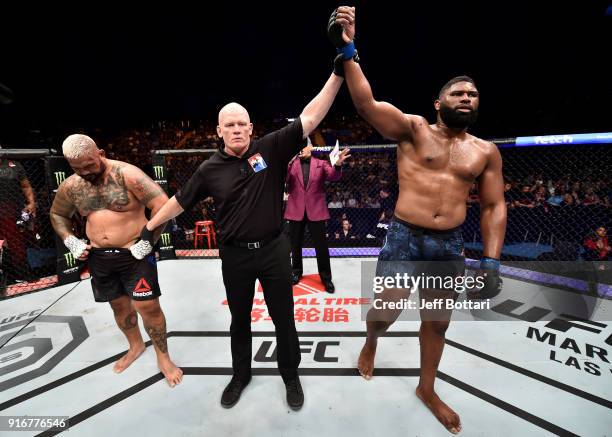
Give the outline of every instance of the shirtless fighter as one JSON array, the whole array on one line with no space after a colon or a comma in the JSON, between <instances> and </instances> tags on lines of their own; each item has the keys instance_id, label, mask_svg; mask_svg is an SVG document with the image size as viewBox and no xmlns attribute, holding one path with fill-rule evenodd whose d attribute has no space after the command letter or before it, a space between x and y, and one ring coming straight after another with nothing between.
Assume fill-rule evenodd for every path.
<instances>
[{"instance_id":1,"label":"shirtless fighter","mask_svg":"<svg viewBox=\"0 0 612 437\"><path fill-rule=\"evenodd\" d=\"M434 104L438 116L434 125L421 116L405 114L389 103L375 101L370 86L359 65L353 41L355 33L355 9L351 7L340 7L333 13L329 23L328 33L338 52L337 63L341 58L346 82L358 113L384 136L397 141L397 164L400 190L393 220L390 224L384 246L380 252L376 276L393 276L398 272L391 267L400 265L400 270L415 271L409 264L420 261L446 266L455 276L463 275L463 242L459 228L466 218L466 199L473 181L478 183L481 211L481 230L484 243L483 258L480 265L484 286L470 295L475 298L492 297L500 292L499 259L505 232L507 213L503 193L502 160L496 145L467 134L467 128L478 118L479 94L473 80L465 76L457 77L444 84ZM420 345L421 361L420 381L415 393L450 432L457 433L462 429L459 416L438 397L434 390L434 382L444 345L445 333L449 325L451 309L444 317L425 318L421 309ZM358 366L363 378L370 379L373 373L377 339L396 319L401 311L392 311L381 316L373 307L367 314L367 339L360 354ZM440 290L420 290L420 297L434 295ZM390 289L387 298L394 299L394 289Z\"/></svg>"},{"instance_id":2,"label":"shirtless fighter","mask_svg":"<svg viewBox=\"0 0 612 437\"><path fill-rule=\"evenodd\" d=\"M154 216L168 199L164 191L139 168L120 161L108 159L91 138L84 135L76 134L67 137L63 144L63 154L75 173L66 179L59 187L50 212L50 220L55 231L75 258L83 261L88 259L94 297L97 302L109 302L119 327L129 342L129 351L115 363L113 370L119 374L144 352L145 346L138 325L138 313L142 317L145 329L152 341L157 356L158 366L171 388L181 382L183 372L171 360L168 353L165 317L160 307L158 298L161 294L157 278L156 260L153 254L143 259L141 254L151 250L140 246L147 242L134 243L147 220L144 213L146 206ZM90 245L79 239L72 232L71 216L77 211L87 218L86 232ZM162 226L157 229L156 238L164 230Z\"/></svg>"}]
</instances>

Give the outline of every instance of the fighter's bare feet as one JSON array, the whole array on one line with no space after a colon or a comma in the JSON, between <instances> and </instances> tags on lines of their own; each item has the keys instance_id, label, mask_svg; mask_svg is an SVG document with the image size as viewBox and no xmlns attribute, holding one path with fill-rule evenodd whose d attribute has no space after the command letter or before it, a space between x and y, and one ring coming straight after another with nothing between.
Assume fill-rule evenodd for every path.
<instances>
[{"instance_id":1,"label":"fighter's bare feet","mask_svg":"<svg viewBox=\"0 0 612 437\"><path fill-rule=\"evenodd\" d=\"M178 367L169 359L158 359L158 366L160 370L164 376L169 386L173 387L182 382L183 371Z\"/></svg>"},{"instance_id":2,"label":"fighter's bare feet","mask_svg":"<svg viewBox=\"0 0 612 437\"><path fill-rule=\"evenodd\" d=\"M132 362L136 360L144 351L146 347L144 343L137 346L130 347L127 353L116 362L113 368L114 373L119 373L123 372L126 368L130 366Z\"/></svg>"},{"instance_id":3,"label":"fighter's bare feet","mask_svg":"<svg viewBox=\"0 0 612 437\"><path fill-rule=\"evenodd\" d=\"M459 416L449 407L444 402L443 403L435 392L430 396L426 396L419 385L416 390L416 394L419 398L430 410L435 416L447 429L450 433L456 434L461 431L461 425Z\"/></svg>"},{"instance_id":4,"label":"fighter's bare feet","mask_svg":"<svg viewBox=\"0 0 612 437\"><path fill-rule=\"evenodd\" d=\"M374 358L375 358L377 342L367 339L360 353L358 361L358 369L361 376L367 380L371 379L373 374L374 366Z\"/></svg>"}]
</instances>

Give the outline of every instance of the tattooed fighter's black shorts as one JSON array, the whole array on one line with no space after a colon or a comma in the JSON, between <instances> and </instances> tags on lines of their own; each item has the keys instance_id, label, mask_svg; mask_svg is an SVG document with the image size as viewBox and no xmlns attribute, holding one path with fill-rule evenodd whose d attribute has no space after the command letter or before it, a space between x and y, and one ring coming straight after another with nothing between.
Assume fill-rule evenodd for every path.
<instances>
[{"instance_id":1,"label":"tattooed fighter's black shorts","mask_svg":"<svg viewBox=\"0 0 612 437\"><path fill-rule=\"evenodd\" d=\"M89 255L89 268L92 278L91 282L95 300L99 302L108 302L117 298L124 294L135 300L149 300L154 299L161 295L158 279L155 255L151 254L140 261L133 257L129 249L121 248L91 248Z\"/></svg>"}]
</instances>

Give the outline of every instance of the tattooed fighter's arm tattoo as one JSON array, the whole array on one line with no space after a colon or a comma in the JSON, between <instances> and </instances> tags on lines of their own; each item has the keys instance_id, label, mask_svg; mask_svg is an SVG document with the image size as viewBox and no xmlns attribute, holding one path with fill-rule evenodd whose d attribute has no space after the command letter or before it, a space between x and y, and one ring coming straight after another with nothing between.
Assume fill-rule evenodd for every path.
<instances>
[{"instance_id":1,"label":"tattooed fighter's arm tattoo","mask_svg":"<svg viewBox=\"0 0 612 437\"><path fill-rule=\"evenodd\" d=\"M133 186L132 191L140 201L144 205L151 209L154 209L154 199L159 196L165 196L165 193L161 187L147 176L143 174L142 176L137 178L134 182Z\"/></svg>"},{"instance_id":2,"label":"tattooed fighter's arm tattoo","mask_svg":"<svg viewBox=\"0 0 612 437\"><path fill-rule=\"evenodd\" d=\"M168 200L168 198L164 190L140 169L132 165L124 166L123 172L127 188L138 200L143 205L154 213Z\"/></svg>"},{"instance_id":3,"label":"tattooed fighter's arm tattoo","mask_svg":"<svg viewBox=\"0 0 612 437\"><path fill-rule=\"evenodd\" d=\"M129 176L125 180L128 181L128 187L132 193L136 196L141 203L151 210L151 217L155 216L164 204L168 201L168 197L163 189L141 170L130 165L130 171ZM157 227L154 231L154 236L155 242L159 238L165 227L166 222L162 225Z\"/></svg>"},{"instance_id":4,"label":"tattooed fighter's arm tattoo","mask_svg":"<svg viewBox=\"0 0 612 437\"><path fill-rule=\"evenodd\" d=\"M71 218L76 210L75 206L70 196L70 188L71 180L67 178L59 187L50 210L50 221L55 231L62 240L65 240L68 236L73 235L72 222Z\"/></svg>"}]
</instances>

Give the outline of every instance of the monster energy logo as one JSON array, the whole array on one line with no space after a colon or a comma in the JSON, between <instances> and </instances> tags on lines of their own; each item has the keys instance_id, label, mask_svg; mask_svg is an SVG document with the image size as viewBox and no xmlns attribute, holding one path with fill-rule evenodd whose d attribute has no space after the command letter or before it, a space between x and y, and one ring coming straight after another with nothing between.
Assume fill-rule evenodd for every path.
<instances>
[{"instance_id":1,"label":"monster energy logo","mask_svg":"<svg viewBox=\"0 0 612 437\"><path fill-rule=\"evenodd\" d=\"M162 233L160 237L161 241L162 246L166 246L170 245L170 234L168 233Z\"/></svg>"},{"instance_id":2,"label":"monster energy logo","mask_svg":"<svg viewBox=\"0 0 612 437\"><path fill-rule=\"evenodd\" d=\"M157 179L160 179L164 177L164 175L163 166L153 166L154 171L156 180Z\"/></svg>"},{"instance_id":3,"label":"monster energy logo","mask_svg":"<svg viewBox=\"0 0 612 437\"><path fill-rule=\"evenodd\" d=\"M75 266L75 259L71 252L69 252L64 254L65 260L68 267L71 268Z\"/></svg>"},{"instance_id":4,"label":"monster energy logo","mask_svg":"<svg viewBox=\"0 0 612 437\"><path fill-rule=\"evenodd\" d=\"M57 186L59 187L60 184L66 179L65 172L61 171L60 172L56 172L54 173Z\"/></svg>"}]
</instances>

